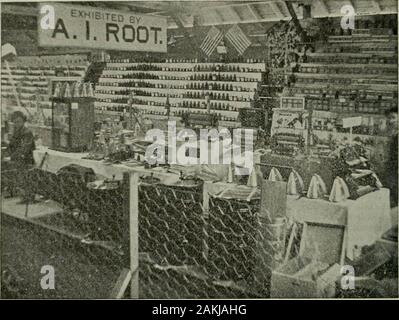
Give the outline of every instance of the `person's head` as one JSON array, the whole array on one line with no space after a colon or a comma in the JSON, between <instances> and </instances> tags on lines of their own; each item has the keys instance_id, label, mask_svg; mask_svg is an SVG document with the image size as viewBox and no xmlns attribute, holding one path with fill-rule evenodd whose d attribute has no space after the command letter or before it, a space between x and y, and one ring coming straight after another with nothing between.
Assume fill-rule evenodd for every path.
<instances>
[{"instance_id":1,"label":"person's head","mask_svg":"<svg viewBox=\"0 0 399 320\"><path fill-rule=\"evenodd\" d=\"M26 116L20 111L15 111L11 116L11 120L14 124L16 129L21 129L24 125L27 120Z\"/></svg>"}]
</instances>

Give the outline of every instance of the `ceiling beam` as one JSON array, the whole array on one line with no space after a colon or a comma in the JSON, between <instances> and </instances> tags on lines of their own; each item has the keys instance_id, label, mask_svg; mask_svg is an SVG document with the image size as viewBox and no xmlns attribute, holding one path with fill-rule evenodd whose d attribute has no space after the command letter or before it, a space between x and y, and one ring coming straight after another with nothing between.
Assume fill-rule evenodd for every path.
<instances>
[{"instance_id":1,"label":"ceiling beam","mask_svg":"<svg viewBox=\"0 0 399 320\"><path fill-rule=\"evenodd\" d=\"M236 7L230 6L228 7L228 11L231 15L229 16L233 16L233 21L234 19L237 20L239 22L241 21L241 17L240 17L235 8Z\"/></svg>"},{"instance_id":2,"label":"ceiling beam","mask_svg":"<svg viewBox=\"0 0 399 320\"><path fill-rule=\"evenodd\" d=\"M277 0L270 0L268 1L262 1L252 2L254 1L249 2L243 1L235 3L234 1L230 1L232 2L228 4L214 5L213 5L209 7L204 7L200 9L204 10L207 10L211 8L221 8L232 7L236 8L241 7L245 7L250 4L250 5L257 4L269 4Z\"/></svg>"},{"instance_id":3,"label":"ceiling beam","mask_svg":"<svg viewBox=\"0 0 399 320\"><path fill-rule=\"evenodd\" d=\"M225 20L220 12L216 9L214 11L215 13L219 20L220 18L221 22L225 22Z\"/></svg>"},{"instance_id":4,"label":"ceiling beam","mask_svg":"<svg viewBox=\"0 0 399 320\"><path fill-rule=\"evenodd\" d=\"M187 29L184 25L184 21L181 17L181 16L176 13L171 13L171 16L175 22L179 30L183 32L185 38L195 47L195 44L191 38L191 36Z\"/></svg>"},{"instance_id":5,"label":"ceiling beam","mask_svg":"<svg viewBox=\"0 0 399 320\"><path fill-rule=\"evenodd\" d=\"M356 8L352 0L347 0L350 6L351 5L354 9L356 12Z\"/></svg>"},{"instance_id":6,"label":"ceiling beam","mask_svg":"<svg viewBox=\"0 0 399 320\"><path fill-rule=\"evenodd\" d=\"M275 2L269 2L269 5L271 9L277 17L281 18L285 17L281 10L280 9Z\"/></svg>"},{"instance_id":7,"label":"ceiling beam","mask_svg":"<svg viewBox=\"0 0 399 320\"><path fill-rule=\"evenodd\" d=\"M144 14L146 15L168 15L168 12L166 11L156 11L154 12Z\"/></svg>"},{"instance_id":8,"label":"ceiling beam","mask_svg":"<svg viewBox=\"0 0 399 320\"><path fill-rule=\"evenodd\" d=\"M323 1L325 0L317 0L317 4L319 9L321 10L321 14L325 14L328 15L330 13L328 8L325 2Z\"/></svg>"},{"instance_id":9,"label":"ceiling beam","mask_svg":"<svg viewBox=\"0 0 399 320\"><path fill-rule=\"evenodd\" d=\"M38 10L37 8L33 7L29 7L16 5L8 4L2 4L1 9L1 13L4 14L22 15L27 16L38 16L39 11Z\"/></svg>"},{"instance_id":10,"label":"ceiling beam","mask_svg":"<svg viewBox=\"0 0 399 320\"><path fill-rule=\"evenodd\" d=\"M152 3L152 1L128 1L130 7L137 9L142 9L154 11L159 11L159 4L155 2ZM122 2L115 2L118 4L124 3ZM98 2L100 2L99 0Z\"/></svg>"},{"instance_id":11,"label":"ceiling beam","mask_svg":"<svg viewBox=\"0 0 399 320\"><path fill-rule=\"evenodd\" d=\"M381 6L379 2L380 1L374 0L372 2L373 7L376 11L377 12L381 12L382 10Z\"/></svg>"},{"instance_id":12,"label":"ceiling beam","mask_svg":"<svg viewBox=\"0 0 399 320\"><path fill-rule=\"evenodd\" d=\"M219 15L216 9L212 9L214 10L210 10L208 14L208 16L210 12L211 13L210 16L213 17L215 23L217 24L218 22L222 22L222 23L226 21L223 21L225 20L219 21Z\"/></svg>"},{"instance_id":13,"label":"ceiling beam","mask_svg":"<svg viewBox=\"0 0 399 320\"><path fill-rule=\"evenodd\" d=\"M303 29L299 21L293 6L292 2L288 1L285 1L288 11L292 18L292 22L293 22L296 29L299 35L300 35L302 39L303 41L306 37L306 34Z\"/></svg>"},{"instance_id":14,"label":"ceiling beam","mask_svg":"<svg viewBox=\"0 0 399 320\"><path fill-rule=\"evenodd\" d=\"M258 20L262 20L263 19L260 15L256 8L251 5L252 4L247 4L247 7L251 13L254 18Z\"/></svg>"}]
</instances>

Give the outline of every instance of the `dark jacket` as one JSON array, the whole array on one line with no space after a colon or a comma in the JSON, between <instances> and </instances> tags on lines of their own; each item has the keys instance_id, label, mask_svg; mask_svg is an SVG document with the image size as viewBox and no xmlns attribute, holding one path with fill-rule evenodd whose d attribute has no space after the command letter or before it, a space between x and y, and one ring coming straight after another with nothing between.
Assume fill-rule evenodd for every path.
<instances>
[{"instance_id":1,"label":"dark jacket","mask_svg":"<svg viewBox=\"0 0 399 320\"><path fill-rule=\"evenodd\" d=\"M31 131L28 128L24 127L22 129L16 130L10 139L8 150L12 161L16 166L28 168L34 164L33 151L35 150L35 146L34 137Z\"/></svg>"}]
</instances>

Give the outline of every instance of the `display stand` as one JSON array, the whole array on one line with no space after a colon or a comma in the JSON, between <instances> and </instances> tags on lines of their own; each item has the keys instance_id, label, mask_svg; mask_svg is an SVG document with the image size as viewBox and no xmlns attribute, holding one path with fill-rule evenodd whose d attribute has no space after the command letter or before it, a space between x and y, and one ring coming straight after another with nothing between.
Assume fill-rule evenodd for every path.
<instances>
[{"instance_id":1,"label":"display stand","mask_svg":"<svg viewBox=\"0 0 399 320\"><path fill-rule=\"evenodd\" d=\"M81 152L89 150L93 142L94 134L94 98L85 97L79 98L58 98L52 97L52 149L69 152Z\"/></svg>"}]
</instances>

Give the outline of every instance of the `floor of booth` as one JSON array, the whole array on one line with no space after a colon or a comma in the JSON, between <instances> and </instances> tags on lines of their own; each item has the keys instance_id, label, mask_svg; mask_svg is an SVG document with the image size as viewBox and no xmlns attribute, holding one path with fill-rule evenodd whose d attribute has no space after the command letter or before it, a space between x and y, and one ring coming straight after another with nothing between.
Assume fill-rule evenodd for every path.
<instances>
[{"instance_id":1,"label":"floor of booth","mask_svg":"<svg viewBox=\"0 0 399 320\"><path fill-rule=\"evenodd\" d=\"M17 225L5 223L2 228L2 238L8 241L2 241L2 260L7 271L13 273L13 281L20 284L14 293L14 297L25 298L83 298L87 297L107 298L121 271L122 267L120 263L109 264L99 260L95 264L88 253L82 248L81 241L84 236L83 234L68 232L78 241L65 241L53 236L49 236L48 229L43 233L41 229L33 230L22 223L23 227L18 222ZM28 206L28 215L26 219L26 205L20 203L20 197L2 199L2 216L9 216L18 221L35 221L39 223L56 221L58 216L63 215L61 206L52 200L42 200ZM45 264L54 266L57 276L57 286L62 290L41 290L39 283L42 276L40 268ZM142 277L142 289L146 290L151 287L153 280ZM398 208L391 208L391 220L397 224ZM82 279L82 274L84 279L90 279L89 283L82 283L77 279ZM57 233L58 225L49 233ZM150 267L144 261L143 269ZM155 292L149 291L149 296ZM10 268L6 266L18 266ZM74 277L70 275L81 275ZM187 282L187 286L192 285ZM176 277L180 274L176 273Z\"/></svg>"},{"instance_id":2,"label":"floor of booth","mask_svg":"<svg viewBox=\"0 0 399 320\"><path fill-rule=\"evenodd\" d=\"M21 203L21 199L19 197L15 197L2 199L2 212L19 218L37 218L42 217L53 214L59 213L63 211L62 207L56 202L52 200L43 200L36 196L35 203L28 204Z\"/></svg>"}]
</instances>

